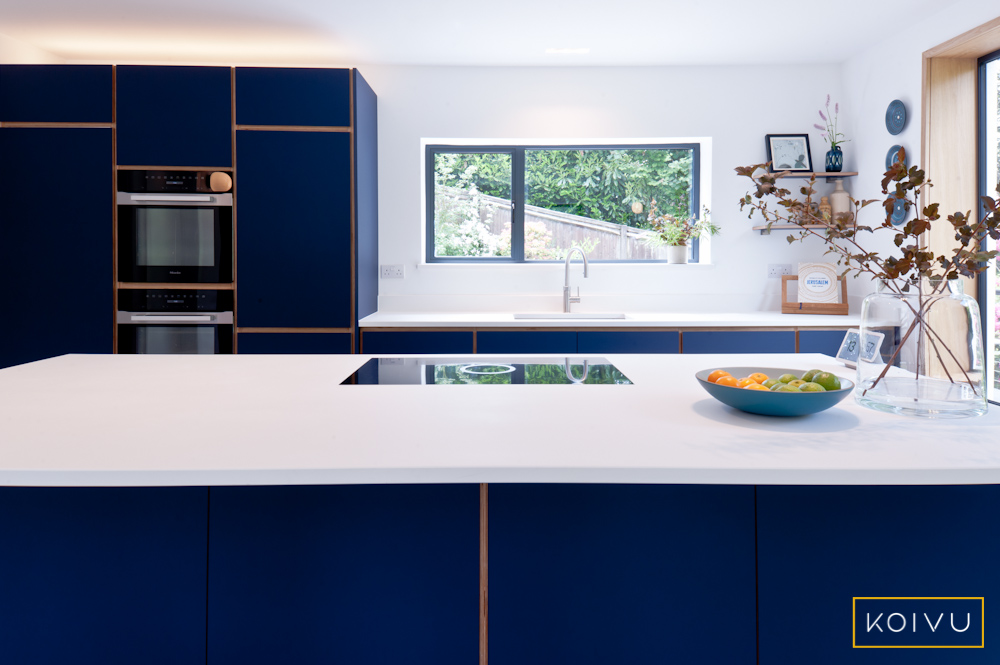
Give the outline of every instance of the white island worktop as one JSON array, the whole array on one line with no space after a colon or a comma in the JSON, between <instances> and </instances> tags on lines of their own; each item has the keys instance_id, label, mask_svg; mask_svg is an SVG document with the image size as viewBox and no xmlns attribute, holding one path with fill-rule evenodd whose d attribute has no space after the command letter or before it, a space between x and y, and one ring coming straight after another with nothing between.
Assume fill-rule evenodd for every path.
<instances>
[{"instance_id":1,"label":"white island worktop","mask_svg":"<svg viewBox=\"0 0 1000 665\"><path fill-rule=\"evenodd\" d=\"M397 386L340 385L368 356L355 355L269 356L64 356L0 371L0 486L130 486L407 483L550 482L748 484L939 484L1000 483L1000 412L995 408L980 418L946 421L893 416L861 408L850 397L824 413L786 420L738 412L712 399L694 380L696 370L721 366L824 368L849 376L851 371L821 355L607 355L635 385Z\"/></svg>"}]
</instances>

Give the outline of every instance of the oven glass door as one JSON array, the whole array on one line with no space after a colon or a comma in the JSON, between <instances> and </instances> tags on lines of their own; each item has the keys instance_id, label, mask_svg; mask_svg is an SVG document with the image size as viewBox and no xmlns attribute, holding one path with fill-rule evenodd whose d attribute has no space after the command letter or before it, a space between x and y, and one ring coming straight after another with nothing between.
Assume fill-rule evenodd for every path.
<instances>
[{"instance_id":1,"label":"oven glass door","mask_svg":"<svg viewBox=\"0 0 1000 665\"><path fill-rule=\"evenodd\" d=\"M122 354L233 354L233 325L147 324L118 324L118 352Z\"/></svg>"},{"instance_id":2,"label":"oven glass door","mask_svg":"<svg viewBox=\"0 0 1000 665\"><path fill-rule=\"evenodd\" d=\"M119 206L119 280L125 282L201 283L232 282L232 209L228 207L200 206L173 206L160 204Z\"/></svg>"}]
</instances>

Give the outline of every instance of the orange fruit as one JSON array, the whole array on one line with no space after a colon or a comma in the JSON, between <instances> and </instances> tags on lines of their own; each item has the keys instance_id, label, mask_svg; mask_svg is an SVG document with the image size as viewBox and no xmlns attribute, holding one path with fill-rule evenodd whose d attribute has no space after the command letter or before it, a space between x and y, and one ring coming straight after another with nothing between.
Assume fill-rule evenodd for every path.
<instances>
[{"instance_id":1,"label":"orange fruit","mask_svg":"<svg viewBox=\"0 0 1000 665\"><path fill-rule=\"evenodd\" d=\"M749 375L748 379L749 378L753 379L757 384L762 384L770 379L765 373L756 372Z\"/></svg>"},{"instance_id":2,"label":"orange fruit","mask_svg":"<svg viewBox=\"0 0 1000 665\"><path fill-rule=\"evenodd\" d=\"M715 382L718 385L728 386L733 387L737 387L737 379L736 379L730 375L726 375L717 379Z\"/></svg>"},{"instance_id":3,"label":"orange fruit","mask_svg":"<svg viewBox=\"0 0 1000 665\"><path fill-rule=\"evenodd\" d=\"M731 376L731 374L722 369L716 370L710 373L706 380L711 383L717 383L718 379L724 376Z\"/></svg>"},{"instance_id":4,"label":"orange fruit","mask_svg":"<svg viewBox=\"0 0 1000 665\"><path fill-rule=\"evenodd\" d=\"M751 377L745 377L737 380L737 387L743 388L748 386L748 385L760 383L756 381Z\"/></svg>"},{"instance_id":5,"label":"orange fruit","mask_svg":"<svg viewBox=\"0 0 1000 665\"><path fill-rule=\"evenodd\" d=\"M770 391L768 388L760 384L755 383L751 383L743 387L748 390Z\"/></svg>"}]
</instances>

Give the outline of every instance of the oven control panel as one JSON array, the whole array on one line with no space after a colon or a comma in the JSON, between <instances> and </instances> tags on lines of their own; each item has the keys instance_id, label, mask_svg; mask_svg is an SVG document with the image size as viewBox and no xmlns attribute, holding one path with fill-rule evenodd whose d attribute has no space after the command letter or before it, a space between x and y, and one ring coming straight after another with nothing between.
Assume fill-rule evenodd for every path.
<instances>
[{"instance_id":1,"label":"oven control panel","mask_svg":"<svg viewBox=\"0 0 1000 665\"><path fill-rule=\"evenodd\" d=\"M183 290L161 289L143 289L139 290L118 290L118 309L133 312L216 312L233 310L233 292L226 290Z\"/></svg>"},{"instance_id":2,"label":"oven control panel","mask_svg":"<svg viewBox=\"0 0 1000 665\"><path fill-rule=\"evenodd\" d=\"M229 173L222 171L184 171L162 170L123 170L118 172L118 191L134 193L159 193L164 192L187 193L197 192L212 193L222 193L232 191L232 179Z\"/></svg>"}]
</instances>

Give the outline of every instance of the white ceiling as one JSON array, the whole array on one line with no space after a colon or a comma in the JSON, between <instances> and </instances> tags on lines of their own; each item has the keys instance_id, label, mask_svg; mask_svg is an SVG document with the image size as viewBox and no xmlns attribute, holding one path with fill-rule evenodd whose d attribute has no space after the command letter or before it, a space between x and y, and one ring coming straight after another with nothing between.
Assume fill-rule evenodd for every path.
<instances>
[{"instance_id":1,"label":"white ceiling","mask_svg":"<svg viewBox=\"0 0 1000 665\"><path fill-rule=\"evenodd\" d=\"M902 26L942 6L941 0L908 0L902 19L901 4L884 0L591 0L508 0L504 3L475 0L143 0L0 0L0 33L45 50L69 61L118 62L183 62L209 64L362 64L585 66L626 65L836 63L880 39L903 38ZM546 48L590 48L589 53L573 55L545 54Z\"/></svg>"}]
</instances>

